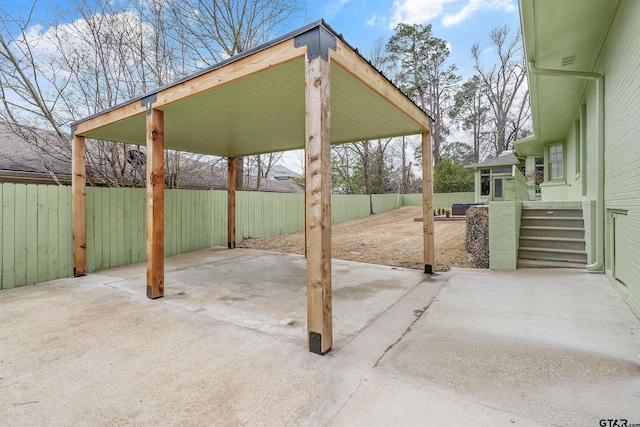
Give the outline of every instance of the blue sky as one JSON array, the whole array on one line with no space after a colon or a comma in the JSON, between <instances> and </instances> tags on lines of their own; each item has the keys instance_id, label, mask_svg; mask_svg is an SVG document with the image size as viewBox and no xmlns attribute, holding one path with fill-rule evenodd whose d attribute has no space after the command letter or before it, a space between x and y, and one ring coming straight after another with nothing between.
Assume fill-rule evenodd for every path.
<instances>
[{"instance_id":1,"label":"blue sky","mask_svg":"<svg viewBox=\"0 0 640 427\"><path fill-rule=\"evenodd\" d=\"M338 32L342 33L347 41L362 52L366 56L377 39L381 37L386 41L393 33L393 29L398 22L413 24L433 24L433 35L449 42L451 47L451 61L458 66L460 72L465 79L473 75L473 66L470 54L472 43L479 42L482 46L487 43L489 34L492 29L506 24L518 32L520 26L517 0L332 0L328 1L316 0L307 0L307 14L310 21L323 18Z\"/></svg>"},{"instance_id":2,"label":"blue sky","mask_svg":"<svg viewBox=\"0 0 640 427\"><path fill-rule=\"evenodd\" d=\"M413 24L432 24L434 35L449 42L451 47L451 62L457 65L460 73L465 79L474 74L469 50L476 40L482 45L487 43L489 33L493 28L507 24L515 30L519 30L519 17L516 0L328 0L307 0L306 19L292 24L292 30L309 22L324 19L352 45L358 48L366 57L378 38L382 37L386 41L393 33L393 29L398 22ZM31 4L30 0L0 0L0 4L6 11L14 16L26 16ZM66 0L41 0L37 6L38 12L49 18L52 4L65 10Z\"/></svg>"}]
</instances>

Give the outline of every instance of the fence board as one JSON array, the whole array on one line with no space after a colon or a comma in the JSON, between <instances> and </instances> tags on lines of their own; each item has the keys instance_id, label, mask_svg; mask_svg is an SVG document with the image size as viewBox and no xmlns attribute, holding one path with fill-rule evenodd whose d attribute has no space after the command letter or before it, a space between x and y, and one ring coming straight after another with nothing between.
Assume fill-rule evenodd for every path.
<instances>
[{"instance_id":1,"label":"fence board","mask_svg":"<svg viewBox=\"0 0 640 427\"><path fill-rule=\"evenodd\" d=\"M23 184L16 184L14 190L15 221L14 226L14 236L15 234L14 249L15 253L14 286L26 283L27 273L27 225L26 220L27 210L26 186Z\"/></svg>"},{"instance_id":2,"label":"fence board","mask_svg":"<svg viewBox=\"0 0 640 427\"><path fill-rule=\"evenodd\" d=\"M32 284L38 282L38 225L38 218L37 214L38 210L38 202L37 187L33 185L28 185L26 188L26 232L27 236L26 240L27 248L27 269L26 284Z\"/></svg>"},{"instance_id":3,"label":"fence board","mask_svg":"<svg viewBox=\"0 0 640 427\"><path fill-rule=\"evenodd\" d=\"M60 239L58 219L58 210L59 204L57 190L55 186L49 186L47 194L47 204L48 240L48 249L49 259L48 278L52 277L56 277L59 272L58 270L60 257L58 240Z\"/></svg>"},{"instance_id":4,"label":"fence board","mask_svg":"<svg viewBox=\"0 0 640 427\"><path fill-rule=\"evenodd\" d=\"M94 220L94 211L95 207L94 198L95 192L93 187L87 187L86 190L86 228L87 250L87 271L91 272L95 271L94 257L95 251L95 244L94 229L95 225Z\"/></svg>"},{"instance_id":5,"label":"fence board","mask_svg":"<svg viewBox=\"0 0 640 427\"><path fill-rule=\"evenodd\" d=\"M110 245L109 264L110 268L118 266L118 236L119 232L118 209L118 189L114 188L108 189L109 207L109 241Z\"/></svg>"},{"instance_id":6,"label":"fence board","mask_svg":"<svg viewBox=\"0 0 640 427\"><path fill-rule=\"evenodd\" d=\"M117 235L116 246L116 265L118 266L126 264L124 245L126 226L124 218L125 209L124 200L125 193L128 189L124 189L116 190L116 215L115 213Z\"/></svg>"},{"instance_id":7,"label":"fence board","mask_svg":"<svg viewBox=\"0 0 640 427\"><path fill-rule=\"evenodd\" d=\"M38 246L37 250L38 256L38 282L48 281L49 275L49 260L48 241L49 237L48 228L48 186L43 185L38 187L37 193L38 197L38 210L37 214L38 230Z\"/></svg>"},{"instance_id":8,"label":"fence board","mask_svg":"<svg viewBox=\"0 0 640 427\"><path fill-rule=\"evenodd\" d=\"M7 289L15 287L15 245L14 241L15 235L15 189L14 185L4 184L2 198L2 229L3 233L2 240L2 268L1 285L2 289Z\"/></svg>"},{"instance_id":9,"label":"fence board","mask_svg":"<svg viewBox=\"0 0 640 427\"><path fill-rule=\"evenodd\" d=\"M72 242L71 191L69 187L37 185L0 184L0 269L1 289L54 279L72 275ZM90 272L132 263L143 262L146 258L146 189L114 189L88 187L87 192L87 246L88 268ZM227 246L227 191L167 190L165 194L165 255L169 256L212 246ZM238 192L238 236L258 237L302 231L304 227L304 195L257 192ZM369 216L369 197L361 195L333 195L332 221L336 223ZM395 208L399 201L407 205L415 199L421 200L421 195L406 195L389 194L372 196L375 213ZM434 195L446 204L453 200L467 202L473 193Z\"/></svg>"},{"instance_id":10,"label":"fence board","mask_svg":"<svg viewBox=\"0 0 640 427\"><path fill-rule=\"evenodd\" d=\"M122 212L125 231L123 245L124 255L123 257L125 265L133 263L132 251L133 229L133 224L132 217L133 213L132 196L133 190L128 188L124 190L123 204L125 207L124 211Z\"/></svg>"},{"instance_id":11,"label":"fence board","mask_svg":"<svg viewBox=\"0 0 640 427\"><path fill-rule=\"evenodd\" d=\"M50 188L57 193L58 201L57 213L58 229L58 236L57 240L58 248L58 268L57 277L65 277L71 275L72 271L72 253L69 252L72 250L72 227L69 219L71 215L71 196L68 187L59 186Z\"/></svg>"},{"instance_id":12,"label":"fence board","mask_svg":"<svg viewBox=\"0 0 640 427\"><path fill-rule=\"evenodd\" d=\"M100 270L109 268L110 256L110 239L109 241L110 233L110 209L109 188L100 188L98 191L100 199L100 212L96 219L96 224L97 228L96 232L100 234L100 240L102 257L96 269Z\"/></svg>"},{"instance_id":13,"label":"fence board","mask_svg":"<svg viewBox=\"0 0 640 427\"><path fill-rule=\"evenodd\" d=\"M136 243L135 262L137 263L146 261L146 189L134 189L134 201L136 216L136 237L135 239Z\"/></svg>"}]
</instances>

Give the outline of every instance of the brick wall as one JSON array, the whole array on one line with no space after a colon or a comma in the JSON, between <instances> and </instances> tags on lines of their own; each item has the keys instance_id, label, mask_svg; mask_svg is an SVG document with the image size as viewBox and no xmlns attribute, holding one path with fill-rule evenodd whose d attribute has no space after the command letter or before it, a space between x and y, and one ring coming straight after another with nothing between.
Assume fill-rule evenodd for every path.
<instances>
[{"instance_id":1,"label":"brick wall","mask_svg":"<svg viewBox=\"0 0 640 427\"><path fill-rule=\"evenodd\" d=\"M490 202L489 207L489 233L490 269L499 270L515 270L517 266L519 238L522 206L522 202L508 201L510 202Z\"/></svg>"}]
</instances>

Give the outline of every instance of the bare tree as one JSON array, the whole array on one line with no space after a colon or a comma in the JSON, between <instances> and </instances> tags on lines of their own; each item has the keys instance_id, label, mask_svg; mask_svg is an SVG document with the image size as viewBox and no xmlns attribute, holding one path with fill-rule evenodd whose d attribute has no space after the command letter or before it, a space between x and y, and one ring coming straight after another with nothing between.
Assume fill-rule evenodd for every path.
<instances>
[{"instance_id":1,"label":"bare tree","mask_svg":"<svg viewBox=\"0 0 640 427\"><path fill-rule=\"evenodd\" d=\"M96 2L89 0L70 0L68 14L57 16L58 21L35 26L31 13L23 20L14 19L2 10L0 17L0 119L8 124L14 133L42 158L43 164L55 179L56 171L53 166L59 162L70 164L70 144L66 126L70 122L103 110L162 85L220 59L237 53L267 39L300 8L295 0L265 0L256 2L235 0L208 2L197 0L186 2L159 0L132 0L127 2ZM87 141L87 174L89 183L115 186L144 184L144 148L105 141ZM167 187L178 187L185 166L199 165L201 157L166 151ZM205 31L205 23L211 26Z\"/></svg>"},{"instance_id":2,"label":"bare tree","mask_svg":"<svg viewBox=\"0 0 640 427\"><path fill-rule=\"evenodd\" d=\"M475 63L474 66L481 80L490 108L488 115L493 135L492 140L496 155L507 149L510 143L526 135L529 131L527 125L530 117L528 91L526 87L526 71L520 34L518 31L512 32L508 26L504 26L491 31L490 36L489 50L495 55L492 66L485 66L482 61L482 50L477 42L472 46L471 53Z\"/></svg>"},{"instance_id":3,"label":"bare tree","mask_svg":"<svg viewBox=\"0 0 640 427\"><path fill-rule=\"evenodd\" d=\"M175 24L181 25L184 30L179 32L184 35L183 42L188 43L190 52L195 62L210 65L250 49L269 40L276 34L281 33L288 22L297 17L304 11L304 4L295 0L172 0L170 4L175 18Z\"/></svg>"},{"instance_id":4,"label":"bare tree","mask_svg":"<svg viewBox=\"0 0 640 427\"><path fill-rule=\"evenodd\" d=\"M181 26L180 34L184 36L181 42L188 43L193 60L204 65L210 65L255 47L269 40L283 28L287 23L301 14L304 9L304 5L296 0L175 0L171 2L175 24ZM236 188L239 190L243 188L244 164L243 158L237 157L236 162L237 177ZM253 159L251 163L259 163L261 159Z\"/></svg>"},{"instance_id":5,"label":"bare tree","mask_svg":"<svg viewBox=\"0 0 640 427\"><path fill-rule=\"evenodd\" d=\"M4 18L0 23L0 91L2 98L2 109L0 109L0 118L16 136L26 141L32 152L41 160L42 164L56 182L60 185L51 156L42 155L46 150L54 154L56 158L65 158L70 149L66 135L60 124L61 120L54 109L61 97L48 89L58 78L55 69L48 73L43 72L37 65L38 54L27 40L27 33L35 6L34 2L26 19L22 20L12 18L0 9ZM54 132L41 132L37 130L45 125ZM14 38L12 34L18 33L18 37Z\"/></svg>"}]
</instances>

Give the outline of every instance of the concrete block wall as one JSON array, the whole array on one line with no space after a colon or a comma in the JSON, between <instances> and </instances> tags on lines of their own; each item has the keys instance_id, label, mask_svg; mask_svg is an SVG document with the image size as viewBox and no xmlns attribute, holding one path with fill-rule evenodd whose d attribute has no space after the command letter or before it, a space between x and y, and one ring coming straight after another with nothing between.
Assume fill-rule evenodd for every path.
<instances>
[{"instance_id":1,"label":"concrete block wall","mask_svg":"<svg viewBox=\"0 0 640 427\"><path fill-rule=\"evenodd\" d=\"M502 202L490 202L489 207L489 240L490 262L489 268L495 270L513 270L517 269L519 239L522 206L522 202L514 201L504 201Z\"/></svg>"}]
</instances>

